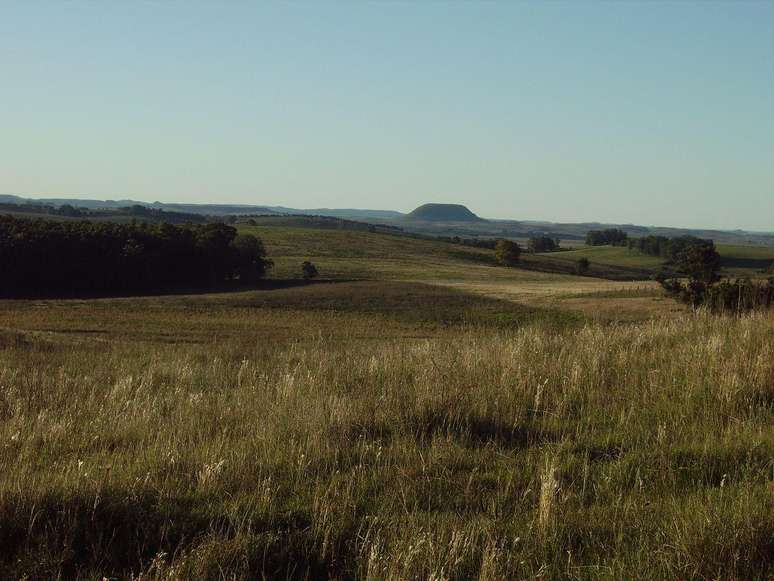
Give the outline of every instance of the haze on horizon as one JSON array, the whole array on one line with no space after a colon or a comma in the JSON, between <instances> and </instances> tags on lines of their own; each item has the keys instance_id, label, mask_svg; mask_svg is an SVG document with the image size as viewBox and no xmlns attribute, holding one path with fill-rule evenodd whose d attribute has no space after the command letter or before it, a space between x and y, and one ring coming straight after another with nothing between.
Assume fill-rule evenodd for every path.
<instances>
[{"instance_id":1,"label":"haze on horizon","mask_svg":"<svg viewBox=\"0 0 774 581\"><path fill-rule=\"evenodd\" d=\"M483 217L564 222L590 221L725 229L774 230L774 2L481 3L73 3L5 1L0 20L0 193L37 197L129 198L150 201L410 210L424 202L463 203Z\"/></svg>"}]
</instances>

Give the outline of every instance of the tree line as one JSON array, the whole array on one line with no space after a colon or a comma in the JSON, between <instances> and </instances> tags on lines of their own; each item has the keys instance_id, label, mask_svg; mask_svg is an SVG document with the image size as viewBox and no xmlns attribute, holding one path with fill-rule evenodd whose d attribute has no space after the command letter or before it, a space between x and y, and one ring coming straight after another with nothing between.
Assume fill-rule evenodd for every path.
<instances>
[{"instance_id":1,"label":"tree line","mask_svg":"<svg viewBox=\"0 0 774 581\"><path fill-rule=\"evenodd\" d=\"M675 261L679 259L681 255L693 248L699 248L711 255L714 250L714 241L702 239L687 235L675 237L669 237L652 235L643 237L630 239L627 242L629 249L637 250L643 253L663 258L669 261ZM719 263L719 256L717 260Z\"/></svg>"},{"instance_id":2,"label":"tree line","mask_svg":"<svg viewBox=\"0 0 774 581\"><path fill-rule=\"evenodd\" d=\"M102 208L94 209L74 206L70 204L64 204L57 206L39 203L0 203L0 212L35 214L56 217L92 219L112 219L125 217L151 221L175 223L205 223L213 220L213 218L200 214L167 211L157 208L153 208L137 204L129 206L114 208Z\"/></svg>"},{"instance_id":3,"label":"tree line","mask_svg":"<svg viewBox=\"0 0 774 581\"><path fill-rule=\"evenodd\" d=\"M603 230L591 230L587 232L585 243L590 246L610 245L615 246L622 246L626 245L628 238L628 234L624 231L620 229L605 229Z\"/></svg>"},{"instance_id":4,"label":"tree line","mask_svg":"<svg viewBox=\"0 0 774 581\"><path fill-rule=\"evenodd\" d=\"M426 239L438 240L438 241L461 245L466 246L494 250L496 245L496 240L488 238L463 238L459 236L427 236Z\"/></svg>"},{"instance_id":5,"label":"tree line","mask_svg":"<svg viewBox=\"0 0 774 581\"><path fill-rule=\"evenodd\" d=\"M668 294L681 301L694 307L704 307L714 312L743 312L758 309L766 309L774 307L774 278L770 278L766 281L753 281L747 278L733 280L721 278L719 273L721 264L719 255L712 240L706 240L688 236L669 238L658 236L650 236L629 241L630 248L637 248L646 253L666 258L667 264L674 272L661 271L656 278Z\"/></svg>"},{"instance_id":6,"label":"tree line","mask_svg":"<svg viewBox=\"0 0 774 581\"><path fill-rule=\"evenodd\" d=\"M207 287L231 280L252 282L264 276L272 262L266 258L262 241L253 235L237 233L236 228L220 223L178 226L167 223L157 224L142 223L118 224L109 222L32 220L0 215L0 294L7 296L62 295L77 293L118 293L161 290L186 287Z\"/></svg>"},{"instance_id":7,"label":"tree line","mask_svg":"<svg viewBox=\"0 0 774 581\"><path fill-rule=\"evenodd\" d=\"M674 278L661 279L660 282L667 293L680 301L695 307L705 307L714 312L733 312L740 313L753 310L768 309L774 307L774 277L764 281L753 281L748 278L732 280L727 279L711 283L706 283L692 277L687 282Z\"/></svg>"},{"instance_id":8,"label":"tree line","mask_svg":"<svg viewBox=\"0 0 774 581\"><path fill-rule=\"evenodd\" d=\"M534 236L529 238L528 243L528 249L530 252L537 253L554 252L560 250L560 246L559 239L549 237L544 235Z\"/></svg>"}]
</instances>

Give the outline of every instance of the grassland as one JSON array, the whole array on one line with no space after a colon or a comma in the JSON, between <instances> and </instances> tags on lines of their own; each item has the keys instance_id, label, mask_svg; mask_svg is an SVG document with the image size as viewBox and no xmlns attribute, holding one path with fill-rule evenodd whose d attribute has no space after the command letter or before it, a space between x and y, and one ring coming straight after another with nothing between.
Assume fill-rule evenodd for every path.
<instances>
[{"instance_id":1,"label":"grassland","mask_svg":"<svg viewBox=\"0 0 774 581\"><path fill-rule=\"evenodd\" d=\"M574 262L582 258L586 258L592 263L613 266L627 267L646 270L651 269L657 269L664 264L664 259L631 250L626 247L600 246L583 246L576 249L560 253L553 253L549 254L559 259Z\"/></svg>"},{"instance_id":2,"label":"grassland","mask_svg":"<svg viewBox=\"0 0 774 581\"><path fill-rule=\"evenodd\" d=\"M649 283L613 281L491 266L485 250L370 233L256 227L278 268L263 287L237 292L105 299L0 301L0 578L156 579L770 579L774 573L774 315L762 313L740 318L716 317L679 308ZM284 279L310 257L330 279L309 284Z\"/></svg>"},{"instance_id":3,"label":"grassland","mask_svg":"<svg viewBox=\"0 0 774 581\"><path fill-rule=\"evenodd\" d=\"M749 276L764 271L774 265L774 247L760 246L724 245L718 245L718 251L721 257L722 270L730 275L745 276Z\"/></svg>"},{"instance_id":4,"label":"grassland","mask_svg":"<svg viewBox=\"0 0 774 581\"><path fill-rule=\"evenodd\" d=\"M276 265L273 277L284 278L298 276L301 261L311 259L318 265L326 278L339 279L442 280L450 281L469 280L529 281L577 281L573 274L578 260L585 257L591 263L590 276L622 281L647 280L666 263L663 259L621 247L602 246L594 247L579 245L569 251L522 255L522 268L510 271L495 267L493 251L431 240L420 240L388 233L373 233L361 230L318 228L297 224L298 219L266 217L258 226L239 225L240 230L258 235L264 240L270 256L274 257ZM717 246L720 255L723 275L759 277L774 263L774 247L731 245Z\"/></svg>"},{"instance_id":5,"label":"grassland","mask_svg":"<svg viewBox=\"0 0 774 581\"><path fill-rule=\"evenodd\" d=\"M579 246L569 251L538 255L547 259L572 263L582 258L588 259L592 265L629 269L635 274L639 272L646 274L658 271L665 263L664 259L646 254L623 247L601 246ZM721 258L721 274L725 276L758 277L764 275L765 271L774 264L774 247L718 244L717 250ZM605 275L604 270L599 270L600 274Z\"/></svg>"},{"instance_id":6,"label":"grassland","mask_svg":"<svg viewBox=\"0 0 774 581\"><path fill-rule=\"evenodd\" d=\"M568 252L535 255L524 253L521 258L522 268L506 269L497 267L493 251L485 249L432 240L425 240L391 234L349 230L340 230L279 226L240 226L240 230L262 237L269 254L275 261L273 276L281 278L299 275L301 262L308 259L313 260L325 277L334 279L419 280L473 281L492 280L519 282L530 281L576 282L575 261L564 257ZM648 279L652 270L607 262L594 263L589 274L614 279L627 280Z\"/></svg>"},{"instance_id":7,"label":"grassland","mask_svg":"<svg viewBox=\"0 0 774 581\"><path fill-rule=\"evenodd\" d=\"M414 279L426 277L429 269L432 278L442 279L477 278L481 276L481 268L485 268L488 276L503 277L513 276L495 267L493 253L487 250L387 234L348 230L339 230L277 226L250 226L240 225L240 231L255 234L263 240L268 254L276 263L271 276L282 278L299 276L301 261L311 259L317 265L324 277L335 279Z\"/></svg>"},{"instance_id":8,"label":"grassland","mask_svg":"<svg viewBox=\"0 0 774 581\"><path fill-rule=\"evenodd\" d=\"M261 237L276 264L271 276L280 278L299 276L301 261L312 260L318 267L323 277L334 280L384 280L420 282L429 285L444 285L472 294L494 298L540 309L575 313L601 321L643 320L652 317L671 317L683 310L665 297L648 278L651 271L629 264L594 264L590 273L624 280L611 280L566 274L575 270L575 259L564 259L570 252L521 256L523 268L503 268L495 265L493 251L431 240L421 240L386 234L357 231L275 226L257 226L243 229ZM601 253L611 250L630 252L624 249L600 247Z\"/></svg>"},{"instance_id":9,"label":"grassland","mask_svg":"<svg viewBox=\"0 0 774 581\"><path fill-rule=\"evenodd\" d=\"M2 347L2 403L0 501L3 576L67 577L220 578L249 578L261 571L269 578L612 578L767 578L772 556L772 341L774 321L769 317L724 320L692 315L676 321L614 327L576 323L566 326L524 321L505 329L496 321L452 324L349 310L250 307L248 292L230 309L228 296L199 297L105 301L96 306L69 302L4 305Z\"/></svg>"}]
</instances>

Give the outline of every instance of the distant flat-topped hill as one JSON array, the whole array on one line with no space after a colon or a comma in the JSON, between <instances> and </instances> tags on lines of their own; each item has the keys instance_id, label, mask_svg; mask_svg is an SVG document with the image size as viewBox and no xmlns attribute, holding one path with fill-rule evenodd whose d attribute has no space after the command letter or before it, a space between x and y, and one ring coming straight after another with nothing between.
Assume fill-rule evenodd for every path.
<instances>
[{"instance_id":1,"label":"distant flat-topped hill","mask_svg":"<svg viewBox=\"0 0 774 581\"><path fill-rule=\"evenodd\" d=\"M407 219L431 222L484 222L486 221L476 215L463 205L455 204L450 204L428 203L417 208L407 215Z\"/></svg>"}]
</instances>

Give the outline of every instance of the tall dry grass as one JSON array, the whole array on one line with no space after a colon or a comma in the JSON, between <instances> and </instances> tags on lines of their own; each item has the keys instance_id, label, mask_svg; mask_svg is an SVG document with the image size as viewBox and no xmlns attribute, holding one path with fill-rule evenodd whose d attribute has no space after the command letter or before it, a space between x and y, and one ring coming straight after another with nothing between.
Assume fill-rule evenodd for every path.
<instances>
[{"instance_id":1,"label":"tall dry grass","mask_svg":"<svg viewBox=\"0 0 774 581\"><path fill-rule=\"evenodd\" d=\"M774 447L774 318L768 315L727 318L700 315L622 326L589 325L561 331L538 324L509 332L468 330L410 342L354 343L323 336L310 341L266 343L259 334L229 337L216 344L157 344L152 352L143 343L65 342L5 333L0 358L0 578L113 577L151 579L325 578L350 579L505 579L523 578L770 579L774 549L773 451Z\"/></svg>"}]
</instances>

